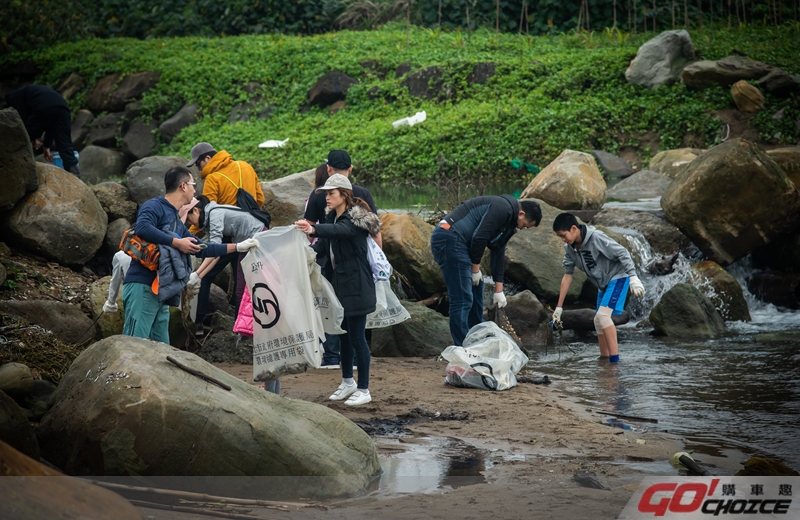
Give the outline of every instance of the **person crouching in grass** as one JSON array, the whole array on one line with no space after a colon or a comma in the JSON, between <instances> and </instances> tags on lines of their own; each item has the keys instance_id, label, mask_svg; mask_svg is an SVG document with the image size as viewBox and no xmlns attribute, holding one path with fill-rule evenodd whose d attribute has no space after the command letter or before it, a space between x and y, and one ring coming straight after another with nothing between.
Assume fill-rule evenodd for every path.
<instances>
[{"instance_id":1,"label":"person crouching in grass","mask_svg":"<svg viewBox=\"0 0 800 520\"><path fill-rule=\"evenodd\" d=\"M553 315L553 321L559 321L563 310L562 306L572 282L574 270L576 266L587 274L588 279L598 288L598 295L594 323L598 336L601 359L608 359L613 363L619 362L617 332L611 316L622 314L629 287L634 296L641 298L645 293L644 287L636 275L635 269L630 253L622 246L594 227L580 224L575 216L569 213L560 213L553 222L553 231L563 240L565 253L563 263L565 273L561 281L559 299Z\"/></svg>"}]
</instances>

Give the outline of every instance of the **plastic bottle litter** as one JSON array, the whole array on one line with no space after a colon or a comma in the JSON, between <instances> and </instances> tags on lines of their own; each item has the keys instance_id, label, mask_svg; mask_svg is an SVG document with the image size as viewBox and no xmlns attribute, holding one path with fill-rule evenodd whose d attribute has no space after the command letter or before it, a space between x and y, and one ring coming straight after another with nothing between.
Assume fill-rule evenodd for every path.
<instances>
[{"instance_id":1,"label":"plastic bottle litter","mask_svg":"<svg viewBox=\"0 0 800 520\"><path fill-rule=\"evenodd\" d=\"M426 120L427 116L425 111L421 111L412 116L403 118L392 123L393 127L396 128L407 125L412 126L418 123L422 122Z\"/></svg>"},{"instance_id":2,"label":"plastic bottle litter","mask_svg":"<svg viewBox=\"0 0 800 520\"><path fill-rule=\"evenodd\" d=\"M282 141L276 140L268 140L258 145L259 148L273 148L282 147L287 143L289 139L288 138Z\"/></svg>"}]
</instances>

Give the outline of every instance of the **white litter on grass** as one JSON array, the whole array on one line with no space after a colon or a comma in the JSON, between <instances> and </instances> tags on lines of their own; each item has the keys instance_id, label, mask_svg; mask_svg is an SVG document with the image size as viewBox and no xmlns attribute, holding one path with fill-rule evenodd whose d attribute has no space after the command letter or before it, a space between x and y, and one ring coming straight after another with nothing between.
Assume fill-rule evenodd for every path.
<instances>
[{"instance_id":1,"label":"white litter on grass","mask_svg":"<svg viewBox=\"0 0 800 520\"><path fill-rule=\"evenodd\" d=\"M259 148L273 148L282 147L287 143L289 139L288 138L282 141L276 140L268 140L258 145Z\"/></svg>"},{"instance_id":2,"label":"white litter on grass","mask_svg":"<svg viewBox=\"0 0 800 520\"><path fill-rule=\"evenodd\" d=\"M407 125L412 126L418 123L422 122L426 120L427 116L425 111L420 111L413 116L404 118L393 122L393 127L396 128Z\"/></svg>"}]
</instances>

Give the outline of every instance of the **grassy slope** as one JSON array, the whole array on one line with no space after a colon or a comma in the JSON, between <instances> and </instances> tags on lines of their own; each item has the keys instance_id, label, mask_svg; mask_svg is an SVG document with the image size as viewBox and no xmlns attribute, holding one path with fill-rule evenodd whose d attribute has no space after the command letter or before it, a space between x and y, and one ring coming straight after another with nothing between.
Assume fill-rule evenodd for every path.
<instances>
[{"instance_id":1,"label":"grassy slope","mask_svg":"<svg viewBox=\"0 0 800 520\"><path fill-rule=\"evenodd\" d=\"M654 91L626 84L623 73L640 44L653 35L641 35L621 43L602 34L527 37L479 31L468 40L460 32L442 33L412 27L408 48L404 29L391 26L380 31L331 33L312 37L247 36L212 39L201 38L93 40L55 46L30 55L48 72L37 80L55 86L72 70L85 77L89 85L109 72L162 71L160 84L144 96L145 106L152 110L166 102L176 108L186 102L197 102L204 116L159 152L186 155L195 141L206 140L255 165L263 178L273 178L316 166L331 148L349 149L363 178L388 179L413 177L420 179L457 171L474 175L521 175L507 165L514 156L544 166L565 148L617 150L621 144L638 145L636 136L652 129L662 137L662 149L678 147L688 132L703 136L707 145L719 139L719 123L709 116L715 110L734 106L727 89L720 87L692 92L679 85ZM787 26L778 29L748 28L740 30L692 33L696 52L703 59L719 59L735 49L800 75L800 38L797 27ZM451 101L437 102L411 98L394 77L394 68L404 61L418 66L441 65L447 69L445 80L457 93ZM347 109L330 116L326 110L298 111L307 101L307 91L321 75L337 68L361 81L348 92ZM794 143L800 133L792 121L800 120L800 101L768 98L765 110L758 117L759 128L767 139L781 130L783 142ZM231 106L247 98L242 87L249 81L262 82L261 95L275 106L269 119L228 125ZM466 80L475 62L495 61L498 71L487 85L469 85ZM394 130L390 122L426 109L429 120L412 128ZM359 66L360 60L375 59L390 73L385 81ZM259 150L256 145L266 139L288 139L290 143L283 149ZM88 88L70 101L74 109L83 105ZM784 106L788 117L775 123L769 117ZM383 97L371 101L366 92L377 85ZM20 54L2 59L8 63L19 58Z\"/></svg>"}]
</instances>

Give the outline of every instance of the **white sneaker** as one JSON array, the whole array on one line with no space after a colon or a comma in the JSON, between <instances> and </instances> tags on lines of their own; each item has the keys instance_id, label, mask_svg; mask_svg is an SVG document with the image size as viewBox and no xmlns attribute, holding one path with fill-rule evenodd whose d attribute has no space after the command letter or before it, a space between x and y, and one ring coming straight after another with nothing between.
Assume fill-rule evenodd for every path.
<instances>
[{"instance_id":1,"label":"white sneaker","mask_svg":"<svg viewBox=\"0 0 800 520\"><path fill-rule=\"evenodd\" d=\"M351 385L345 384L347 383L342 383L337 389L328 399L336 401L342 400L348 397L352 394L357 391L357 386L356 382Z\"/></svg>"},{"instance_id":2,"label":"white sneaker","mask_svg":"<svg viewBox=\"0 0 800 520\"><path fill-rule=\"evenodd\" d=\"M371 402L371 394L360 391L356 391L358 392L353 393L350 397L344 404L348 406L356 406L365 404Z\"/></svg>"},{"instance_id":3,"label":"white sneaker","mask_svg":"<svg viewBox=\"0 0 800 520\"><path fill-rule=\"evenodd\" d=\"M336 364L321 364L320 369L340 369L340 365L338 363Z\"/></svg>"}]
</instances>

